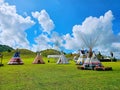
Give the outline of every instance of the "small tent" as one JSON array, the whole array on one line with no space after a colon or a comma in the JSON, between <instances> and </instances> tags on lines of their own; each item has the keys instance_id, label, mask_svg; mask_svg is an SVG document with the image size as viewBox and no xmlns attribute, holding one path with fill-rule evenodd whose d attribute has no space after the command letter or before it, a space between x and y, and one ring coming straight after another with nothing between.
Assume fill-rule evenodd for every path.
<instances>
[{"instance_id":1,"label":"small tent","mask_svg":"<svg viewBox=\"0 0 120 90\"><path fill-rule=\"evenodd\" d=\"M10 65L20 65L24 64L20 57L20 52L17 50L14 55L10 60L8 63Z\"/></svg>"},{"instance_id":2,"label":"small tent","mask_svg":"<svg viewBox=\"0 0 120 90\"><path fill-rule=\"evenodd\" d=\"M33 64L45 64L45 63L42 58L42 57L39 52L37 52L37 56L35 58L33 62Z\"/></svg>"},{"instance_id":3,"label":"small tent","mask_svg":"<svg viewBox=\"0 0 120 90\"><path fill-rule=\"evenodd\" d=\"M61 54L57 62L57 64L68 64L68 60L65 56L64 54Z\"/></svg>"}]
</instances>

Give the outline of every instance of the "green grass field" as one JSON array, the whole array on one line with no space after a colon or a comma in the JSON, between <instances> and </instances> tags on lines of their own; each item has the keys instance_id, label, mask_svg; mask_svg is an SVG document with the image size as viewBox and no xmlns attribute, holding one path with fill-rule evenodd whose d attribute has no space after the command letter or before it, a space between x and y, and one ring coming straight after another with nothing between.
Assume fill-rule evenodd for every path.
<instances>
[{"instance_id":1,"label":"green grass field","mask_svg":"<svg viewBox=\"0 0 120 90\"><path fill-rule=\"evenodd\" d=\"M113 71L102 71L84 70L78 70L77 67L73 61L70 61L70 64L60 65L59 65L55 63L47 63L47 58L44 58L44 62L45 60L46 64L32 64L33 58L34 60L35 55L31 56L33 55L27 56L29 55L21 57L23 59L24 65L7 65L7 63L11 57L9 56L5 57L3 61L4 66L2 67L0 67L0 90L120 90L120 62L104 62L103 65L105 66L109 66L113 68Z\"/></svg>"}]
</instances>

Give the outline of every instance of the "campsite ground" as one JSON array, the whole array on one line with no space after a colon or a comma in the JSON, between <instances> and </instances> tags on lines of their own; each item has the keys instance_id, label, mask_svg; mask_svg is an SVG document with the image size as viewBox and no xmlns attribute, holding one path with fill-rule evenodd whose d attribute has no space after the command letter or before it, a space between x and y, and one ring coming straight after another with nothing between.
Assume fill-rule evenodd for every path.
<instances>
[{"instance_id":1,"label":"campsite ground","mask_svg":"<svg viewBox=\"0 0 120 90\"><path fill-rule=\"evenodd\" d=\"M9 57L5 57L3 61L4 65L3 67L0 67L0 90L119 90L120 88L119 82L120 80L120 62L104 62L103 65L106 66L111 66L113 69L113 71L102 71L82 70L78 70L77 67L73 61L70 61L70 64L60 65L53 63L55 61L49 63L46 61L49 59L45 58L44 57L44 62L45 60L46 64L32 64L32 62L34 58L34 56L26 57L22 57L23 61L26 64L22 65L7 65L7 63L11 57L7 56ZM52 61L52 59L50 60Z\"/></svg>"}]
</instances>

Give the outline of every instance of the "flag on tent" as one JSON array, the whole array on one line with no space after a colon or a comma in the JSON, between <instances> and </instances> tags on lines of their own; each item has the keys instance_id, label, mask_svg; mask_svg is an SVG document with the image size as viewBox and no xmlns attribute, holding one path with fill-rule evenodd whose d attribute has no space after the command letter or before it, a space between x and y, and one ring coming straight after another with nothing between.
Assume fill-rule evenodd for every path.
<instances>
[{"instance_id":1,"label":"flag on tent","mask_svg":"<svg viewBox=\"0 0 120 90\"><path fill-rule=\"evenodd\" d=\"M20 65L24 64L20 57L20 52L19 51L15 52L15 53L8 63L10 65Z\"/></svg>"}]
</instances>

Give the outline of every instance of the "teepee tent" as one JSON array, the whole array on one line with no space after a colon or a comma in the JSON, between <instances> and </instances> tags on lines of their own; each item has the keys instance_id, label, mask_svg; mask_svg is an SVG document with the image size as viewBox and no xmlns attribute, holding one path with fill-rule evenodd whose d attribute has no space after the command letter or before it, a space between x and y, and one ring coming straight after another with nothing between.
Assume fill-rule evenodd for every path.
<instances>
[{"instance_id":1,"label":"teepee tent","mask_svg":"<svg viewBox=\"0 0 120 90\"><path fill-rule=\"evenodd\" d=\"M64 54L61 54L57 62L57 64L68 64L68 60L65 56Z\"/></svg>"},{"instance_id":2,"label":"teepee tent","mask_svg":"<svg viewBox=\"0 0 120 90\"><path fill-rule=\"evenodd\" d=\"M20 65L24 64L20 57L20 52L17 50L19 49L17 49L14 55L10 60L8 63L10 65Z\"/></svg>"},{"instance_id":3,"label":"teepee tent","mask_svg":"<svg viewBox=\"0 0 120 90\"><path fill-rule=\"evenodd\" d=\"M37 56L35 58L33 62L33 64L45 64L45 63L42 58L42 57L39 52L37 52Z\"/></svg>"},{"instance_id":4,"label":"teepee tent","mask_svg":"<svg viewBox=\"0 0 120 90\"><path fill-rule=\"evenodd\" d=\"M82 65L86 59L87 57L84 50L80 50L80 54L78 59L76 63L77 64L78 64Z\"/></svg>"},{"instance_id":5,"label":"teepee tent","mask_svg":"<svg viewBox=\"0 0 120 90\"><path fill-rule=\"evenodd\" d=\"M88 57L85 61L83 65L86 66L93 67L98 66L102 66L101 62L97 59L96 55L93 53L91 58Z\"/></svg>"},{"instance_id":6,"label":"teepee tent","mask_svg":"<svg viewBox=\"0 0 120 90\"><path fill-rule=\"evenodd\" d=\"M101 63L100 62L95 55L92 50L93 48L94 46L95 48L96 42L97 42L100 35L101 34L94 34L97 36L94 36L90 34L81 34L80 33L81 39L85 45L86 46L90 49L89 50L86 60L84 62L83 67L87 69L92 69L96 66L101 66Z\"/></svg>"}]
</instances>

